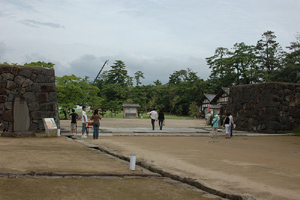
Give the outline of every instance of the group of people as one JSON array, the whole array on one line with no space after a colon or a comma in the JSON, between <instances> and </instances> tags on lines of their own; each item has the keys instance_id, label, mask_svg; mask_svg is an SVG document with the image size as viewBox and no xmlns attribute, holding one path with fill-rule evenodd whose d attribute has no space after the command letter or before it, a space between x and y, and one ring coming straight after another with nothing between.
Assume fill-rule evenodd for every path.
<instances>
[{"instance_id":1,"label":"group of people","mask_svg":"<svg viewBox=\"0 0 300 200\"><path fill-rule=\"evenodd\" d=\"M164 114L162 109L161 108L158 114L158 115L157 117L157 112L155 108L152 111L147 113L149 115L150 115L152 127L153 130L155 130L155 121L158 121L160 129L161 131L162 129L162 128L165 124L165 119Z\"/></svg>"},{"instance_id":2,"label":"group of people","mask_svg":"<svg viewBox=\"0 0 300 200\"><path fill-rule=\"evenodd\" d=\"M226 112L225 117L222 123L222 124L225 129L225 138L227 139L232 137L232 130L235 125L233 120L233 116L229 113L227 113ZM211 123L213 129L212 132L212 138L216 137L217 135L217 130L219 127L220 118L219 115L215 115Z\"/></svg>"},{"instance_id":3,"label":"group of people","mask_svg":"<svg viewBox=\"0 0 300 200\"><path fill-rule=\"evenodd\" d=\"M93 139L98 139L99 135L99 130L101 117L99 113L98 114L98 109L95 109L92 116L91 116L90 120L93 120ZM84 105L82 108L82 116L81 114L82 122L82 134L81 138L87 138L87 134L86 136L85 133L87 129L88 122L88 118L86 112L86 108ZM72 109L72 113L69 116L71 120L71 133L72 135L76 135L76 133L75 131L77 127L77 121L80 117L79 116L75 111L76 110Z\"/></svg>"},{"instance_id":4,"label":"group of people","mask_svg":"<svg viewBox=\"0 0 300 200\"><path fill-rule=\"evenodd\" d=\"M164 114L162 109L161 108L158 114L155 108L152 111L147 113L150 117L151 119L152 129L155 130L155 122L158 121L159 126L161 131L163 129L162 128L165 124L165 119ZM229 113L227 113L225 118L222 123L223 127L225 127L225 137L226 139L232 137L232 132L233 126L235 126L232 115ZM98 114L98 109L95 109L92 116L91 116L90 120L93 120L93 139L98 139L99 135L99 130L101 117L99 113ZM82 116L81 114L82 122L82 134L81 138L87 138L87 134L86 136L85 133L87 129L88 122L88 118L86 112L86 108L84 105L82 108ZM71 133L72 135L76 135L77 121L80 117L79 116L75 111L76 110L72 109L72 113L68 116L71 120ZM219 115L216 114L213 119L211 123L213 129L212 132L212 138L216 137L217 135L217 130L219 127L220 119Z\"/></svg>"}]
</instances>

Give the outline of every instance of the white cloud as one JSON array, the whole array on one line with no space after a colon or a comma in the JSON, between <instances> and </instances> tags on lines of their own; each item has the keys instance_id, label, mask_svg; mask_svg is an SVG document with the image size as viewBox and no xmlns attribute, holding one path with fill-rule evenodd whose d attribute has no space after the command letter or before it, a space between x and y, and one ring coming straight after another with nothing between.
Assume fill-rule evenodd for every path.
<instances>
[{"instance_id":1,"label":"white cloud","mask_svg":"<svg viewBox=\"0 0 300 200\"><path fill-rule=\"evenodd\" d=\"M115 60L123 60L131 77L137 71L143 71L145 78L143 84L149 84L158 79L165 84L168 80L169 75L178 70L190 68L193 72L198 72L198 76L205 79L209 76L210 71L204 59L213 55L216 48L221 47L231 48L236 43L243 42L254 45L261 38L261 34L268 30L274 31L278 42L284 47L295 40L294 36L299 30L298 25L300 21L300 2L292 0L278 0L274 1L264 0L241 1L237 0L217 0L213 1L207 0L145 0L141 1L135 0L103 0L99 1L91 0L84 1L80 0L45 0L41 1L35 0L1 0L0 5L1 21L0 44L1 62L17 62L21 64L27 62L34 62L38 59L55 63L56 75L60 76L73 73L78 76L89 76L92 80L96 75L107 58L111 66ZM108 66L103 70L109 70Z\"/></svg>"}]
</instances>

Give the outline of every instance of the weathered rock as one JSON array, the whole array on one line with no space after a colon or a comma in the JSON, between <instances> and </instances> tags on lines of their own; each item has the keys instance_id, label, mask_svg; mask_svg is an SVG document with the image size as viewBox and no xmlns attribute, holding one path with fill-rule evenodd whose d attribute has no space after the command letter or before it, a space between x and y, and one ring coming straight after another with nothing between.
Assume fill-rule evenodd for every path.
<instances>
[{"instance_id":1,"label":"weathered rock","mask_svg":"<svg viewBox=\"0 0 300 200\"><path fill-rule=\"evenodd\" d=\"M227 111L233 114L235 123L237 123L237 127L242 130L264 132L271 133L280 132L293 129L297 126L297 122L300 122L300 84L284 83L266 83L262 84L257 84L237 86L231 87L230 90L229 103L227 107Z\"/></svg>"},{"instance_id":2,"label":"weathered rock","mask_svg":"<svg viewBox=\"0 0 300 200\"><path fill-rule=\"evenodd\" d=\"M26 80L27 79L22 76L16 76L14 81L15 81L16 84L20 86L22 86L22 85Z\"/></svg>"},{"instance_id":3,"label":"weathered rock","mask_svg":"<svg viewBox=\"0 0 300 200\"><path fill-rule=\"evenodd\" d=\"M59 128L59 117L57 105L57 99L55 81L55 74L53 69L35 68L29 67L9 66L1 65L0 63L0 107L1 111L0 115L3 125L7 126L9 130L13 130L14 118L19 122L23 122L27 120L26 127L33 131L39 131L44 129L42 118L54 118ZM25 107L27 111L21 111L23 110L12 105L18 98L23 99L27 102ZM26 119L18 119L22 115L23 113ZM15 109L19 110L21 113L19 113Z\"/></svg>"},{"instance_id":4,"label":"weathered rock","mask_svg":"<svg viewBox=\"0 0 300 200\"><path fill-rule=\"evenodd\" d=\"M4 79L9 80L13 80L14 79L14 75L10 73L3 73L2 76Z\"/></svg>"},{"instance_id":5,"label":"weathered rock","mask_svg":"<svg viewBox=\"0 0 300 200\"><path fill-rule=\"evenodd\" d=\"M7 84L6 88L12 90L16 89L17 85L14 81L12 81L9 80L8 79Z\"/></svg>"},{"instance_id":6,"label":"weathered rock","mask_svg":"<svg viewBox=\"0 0 300 200\"><path fill-rule=\"evenodd\" d=\"M12 110L5 110L7 111L3 111L2 115L2 119L3 121L12 122L12 118L13 114L12 116Z\"/></svg>"},{"instance_id":7,"label":"weathered rock","mask_svg":"<svg viewBox=\"0 0 300 200\"><path fill-rule=\"evenodd\" d=\"M25 88L23 87L28 87L32 85L33 83L34 82L29 79L27 79L23 82L22 87Z\"/></svg>"},{"instance_id":8,"label":"weathered rock","mask_svg":"<svg viewBox=\"0 0 300 200\"><path fill-rule=\"evenodd\" d=\"M49 102L48 101L48 93L39 93L37 94L36 95L36 99L41 103Z\"/></svg>"}]
</instances>

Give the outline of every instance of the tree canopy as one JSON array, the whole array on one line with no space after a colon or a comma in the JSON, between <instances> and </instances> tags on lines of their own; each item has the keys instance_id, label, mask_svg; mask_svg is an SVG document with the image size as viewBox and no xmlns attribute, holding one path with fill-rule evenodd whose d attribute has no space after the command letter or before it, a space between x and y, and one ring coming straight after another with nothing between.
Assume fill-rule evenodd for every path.
<instances>
[{"instance_id":1,"label":"tree canopy","mask_svg":"<svg viewBox=\"0 0 300 200\"><path fill-rule=\"evenodd\" d=\"M56 77L56 81L58 100L59 106L66 109L72 108L76 105L89 105L95 108L100 108L103 115L109 109L112 114L122 110L121 103L136 103L140 104L139 114L142 114L154 107L158 109L162 108L166 112L173 114L198 116L199 104L204 93L216 93L223 87L229 87L235 85L275 81L282 82L290 82L295 83L300 82L300 37L299 32L287 48L285 52L276 40L275 32L269 31L265 31L255 45L244 44L244 42L236 43L230 48L222 47L217 47L213 55L206 58L207 64L211 70L211 74L207 80L202 79L194 72L189 68L176 71L170 74L168 82L164 84L159 80L153 80L153 84L143 85L141 79L144 79L144 73L140 71L135 72L132 78L129 74L123 61L117 59L112 65L110 70L105 71L92 83L88 81L88 77L82 78L71 75L66 75L62 77ZM53 68L55 64L38 61L38 62L25 63L24 66L36 66L48 68ZM9 65L7 62L2 64Z\"/></svg>"}]
</instances>

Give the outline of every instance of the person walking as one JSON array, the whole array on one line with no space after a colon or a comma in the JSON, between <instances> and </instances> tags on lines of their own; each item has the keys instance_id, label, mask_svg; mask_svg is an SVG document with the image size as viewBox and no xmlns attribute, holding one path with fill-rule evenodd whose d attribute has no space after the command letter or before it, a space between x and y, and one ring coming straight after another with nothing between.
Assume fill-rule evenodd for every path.
<instances>
[{"instance_id":1,"label":"person walking","mask_svg":"<svg viewBox=\"0 0 300 200\"><path fill-rule=\"evenodd\" d=\"M81 138L86 138L88 137L84 134L86 130L87 119L86 108L85 106L82 106L82 134Z\"/></svg>"},{"instance_id":2,"label":"person walking","mask_svg":"<svg viewBox=\"0 0 300 200\"><path fill-rule=\"evenodd\" d=\"M229 118L230 120L229 125L229 129L230 137L234 136L232 135L232 131L234 124L233 117L229 112Z\"/></svg>"},{"instance_id":3,"label":"person walking","mask_svg":"<svg viewBox=\"0 0 300 200\"><path fill-rule=\"evenodd\" d=\"M162 130L162 126L164 125L165 117L164 119L164 114L162 109L160 109L158 118L160 130Z\"/></svg>"},{"instance_id":4,"label":"person walking","mask_svg":"<svg viewBox=\"0 0 300 200\"><path fill-rule=\"evenodd\" d=\"M95 109L93 114L90 119L93 120L93 139L98 139L99 134L99 130L101 117L98 113L98 109Z\"/></svg>"},{"instance_id":5,"label":"person walking","mask_svg":"<svg viewBox=\"0 0 300 200\"><path fill-rule=\"evenodd\" d=\"M72 109L72 112L69 116L69 117L71 120L71 133L72 135L76 135L75 128L76 130L77 124L77 120L79 117L79 116L76 112L75 114L75 109Z\"/></svg>"},{"instance_id":6,"label":"person walking","mask_svg":"<svg viewBox=\"0 0 300 200\"><path fill-rule=\"evenodd\" d=\"M216 114L213 119L211 123L213 128L212 133L212 138L217 137L217 130L219 127L219 118L220 120L219 115Z\"/></svg>"},{"instance_id":7,"label":"person walking","mask_svg":"<svg viewBox=\"0 0 300 200\"><path fill-rule=\"evenodd\" d=\"M157 112L155 108L152 110L153 111L146 113L149 114L150 114L151 119L152 129L155 130L155 121L157 121Z\"/></svg>"},{"instance_id":8,"label":"person walking","mask_svg":"<svg viewBox=\"0 0 300 200\"><path fill-rule=\"evenodd\" d=\"M230 121L229 114L226 114L226 116L224 120L224 124L223 122L225 129L225 136L226 140L228 138L230 138L230 132L229 127L230 129L229 125Z\"/></svg>"}]
</instances>

